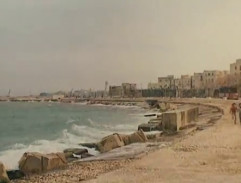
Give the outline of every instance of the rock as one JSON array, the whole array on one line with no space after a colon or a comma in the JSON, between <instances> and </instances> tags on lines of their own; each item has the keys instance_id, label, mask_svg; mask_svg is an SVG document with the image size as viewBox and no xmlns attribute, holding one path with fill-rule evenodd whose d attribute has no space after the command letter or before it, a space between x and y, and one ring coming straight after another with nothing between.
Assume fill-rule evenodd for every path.
<instances>
[{"instance_id":1,"label":"rock","mask_svg":"<svg viewBox=\"0 0 241 183\"><path fill-rule=\"evenodd\" d=\"M149 141L148 140L143 131L144 130L140 130L130 135L129 138L130 143L141 143Z\"/></svg>"},{"instance_id":2,"label":"rock","mask_svg":"<svg viewBox=\"0 0 241 183\"><path fill-rule=\"evenodd\" d=\"M151 113L153 114L145 114L144 117L152 117L158 115L155 113Z\"/></svg>"},{"instance_id":3,"label":"rock","mask_svg":"<svg viewBox=\"0 0 241 183\"><path fill-rule=\"evenodd\" d=\"M35 152L31 153L28 152L23 155L19 162L19 169L25 173L26 174L40 173L52 170L61 168L67 165L67 162L64 153L60 153L44 154L39 153Z\"/></svg>"},{"instance_id":4,"label":"rock","mask_svg":"<svg viewBox=\"0 0 241 183\"><path fill-rule=\"evenodd\" d=\"M129 145L130 144L129 135L127 135L119 134L119 135L123 141L124 143L124 145Z\"/></svg>"},{"instance_id":5,"label":"rock","mask_svg":"<svg viewBox=\"0 0 241 183\"><path fill-rule=\"evenodd\" d=\"M147 142L148 139L147 138L142 130L140 130L130 135L114 134L103 138L98 144L98 150L102 153L110 151L113 149L118 148L123 146L128 145L132 143L138 143Z\"/></svg>"},{"instance_id":6,"label":"rock","mask_svg":"<svg viewBox=\"0 0 241 183\"><path fill-rule=\"evenodd\" d=\"M8 175L7 175L5 167L1 161L0 163L0 183L10 183L10 181Z\"/></svg>"},{"instance_id":7,"label":"rock","mask_svg":"<svg viewBox=\"0 0 241 183\"><path fill-rule=\"evenodd\" d=\"M102 139L101 142L98 143L98 148L101 153L107 152L113 149L124 146L125 145L124 142L119 134L114 134L109 136L108 136Z\"/></svg>"},{"instance_id":8,"label":"rock","mask_svg":"<svg viewBox=\"0 0 241 183\"><path fill-rule=\"evenodd\" d=\"M88 151L87 149L79 148L68 148L70 149L65 149L64 152L66 158L73 158L73 154L77 155L81 155L89 152Z\"/></svg>"},{"instance_id":9,"label":"rock","mask_svg":"<svg viewBox=\"0 0 241 183\"><path fill-rule=\"evenodd\" d=\"M146 136L148 140L155 140L159 138L160 138L163 133L164 132L160 132L160 133L151 134L147 134Z\"/></svg>"},{"instance_id":10,"label":"rock","mask_svg":"<svg viewBox=\"0 0 241 183\"><path fill-rule=\"evenodd\" d=\"M68 161L74 161L76 159L82 158L81 159L93 156L94 155L89 154L87 149L79 148L72 148L64 150L64 152L65 156Z\"/></svg>"},{"instance_id":11,"label":"rock","mask_svg":"<svg viewBox=\"0 0 241 183\"><path fill-rule=\"evenodd\" d=\"M160 124L152 124L148 123L150 124L142 124L138 126L138 130L143 130L144 132L148 132L157 130L157 129L159 125Z\"/></svg>"},{"instance_id":12,"label":"rock","mask_svg":"<svg viewBox=\"0 0 241 183\"><path fill-rule=\"evenodd\" d=\"M24 172L23 172L19 170L9 170L11 171L7 171L8 176L10 180L20 179L21 178L25 176Z\"/></svg>"},{"instance_id":13,"label":"rock","mask_svg":"<svg viewBox=\"0 0 241 183\"><path fill-rule=\"evenodd\" d=\"M158 101L159 100L152 99L148 99L147 101L146 99L146 103L152 108L156 107L158 104L159 106Z\"/></svg>"},{"instance_id":14,"label":"rock","mask_svg":"<svg viewBox=\"0 0 241 183\"><path fill-rule=\"evenodd\" d=\"M82 159L94 156L94 155L87 153L85 153L81 155L81 157Z\"/></svg>"},{"instance_id":15,"label":"rock","mask_svg":"<svg viewBox=\"0 0 241 183\"><path fill-rule=\"evenodd\" d=\"M93 148L97 149L98 148L96 143L81 143L78 145L84 146L82 147Z\"/></svg>"}]
</instances>

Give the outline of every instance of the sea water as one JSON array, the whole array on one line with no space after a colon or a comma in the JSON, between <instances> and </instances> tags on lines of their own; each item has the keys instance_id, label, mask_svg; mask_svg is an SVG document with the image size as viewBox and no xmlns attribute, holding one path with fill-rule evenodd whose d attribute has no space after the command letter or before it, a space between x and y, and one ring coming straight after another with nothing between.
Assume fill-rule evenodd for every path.
<instances>
[{"instance_id":1,"label":"sea water","mask_svg":"<svg viewBox=\"0 0 241 183\"><path fill-rule=\"evenodd\" d=\"M92 105L74 104L52 103L22 103L2 102L0 105L0 160L10 169L18 168L18 162L24 152L39 152L43 153L60 152L67 148L81 147L77 144L88 142L98 142L103 137L115 132L128 134L136 130L138 125L147 121L143 116L144 110L137 107L126 107L110 106ZM90 153L95 154L99 154L93 149L89 149Z\"/></svg>"}]
</instances>

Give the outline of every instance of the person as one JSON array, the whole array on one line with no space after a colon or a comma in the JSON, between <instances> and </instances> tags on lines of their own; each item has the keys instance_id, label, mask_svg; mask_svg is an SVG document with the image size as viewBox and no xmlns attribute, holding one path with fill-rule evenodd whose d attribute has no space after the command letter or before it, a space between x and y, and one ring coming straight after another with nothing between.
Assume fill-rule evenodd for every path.
<instances>
[{"instance_id":1,"label":"person","mask_svg":"<svg viewBox=\"0 0 241 183\"><path fill-rule=\"evenodd\" d=\"M234 124L236 124L236 120L238 120L236 118L237 108L235 103L234 103L231 105L230 112L232 116L233 121L234 119Z\"/></svg>"},{"instance_id":2,"label":"person","mask_svg":"<svg viewBox=\"0 0 241 183\"><path fill-rule=\"evenodd\" d=\"M241 103L239 103L239 113L240 125L241 123Z\"/></svg>"}]
</instances>

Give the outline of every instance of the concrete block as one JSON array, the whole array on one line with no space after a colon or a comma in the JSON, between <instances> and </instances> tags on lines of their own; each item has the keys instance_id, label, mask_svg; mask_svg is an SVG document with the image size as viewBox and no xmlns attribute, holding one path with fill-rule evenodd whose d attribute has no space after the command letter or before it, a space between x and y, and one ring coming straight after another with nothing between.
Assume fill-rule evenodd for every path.
<instances>
[{"instance_id":1,"label":"concrete block","mask_svg":"<svg viewBox=\"0 0 241 183\"><path fill-rule=\"evenodd\" d=\"M194 107L185 109L170 111L163 113L163 117L162 126L164 130L179 131L181 127L182 128L188 125L192 122L198 121L199 108L197 107Z\"/></svg>"}]
</instances>

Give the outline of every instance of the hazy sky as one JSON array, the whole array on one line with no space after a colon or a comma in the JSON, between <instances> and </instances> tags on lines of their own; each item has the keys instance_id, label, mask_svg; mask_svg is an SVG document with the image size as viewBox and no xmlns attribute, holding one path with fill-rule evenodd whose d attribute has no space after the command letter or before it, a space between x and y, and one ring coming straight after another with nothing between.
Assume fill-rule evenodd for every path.
<instances>
[{"instance_id":1,"label":"hazy sky","mask_svg":"<svg viewBox=\"0 0 241 183\"><path fill-rule=\"evenodd\" d=\"M68 90L72 89L89 88L103 89L106 79L111 84L119 84L123 82L135 82L144 87L151 81L157 81L157 77L169 74L190 74L208 69L229 69L229 64L241 56L241 0L235 0L0 0L0 95L6 95L10 87L15 95L20 95L45 91Z\"/></svg>"}]
</instances>

